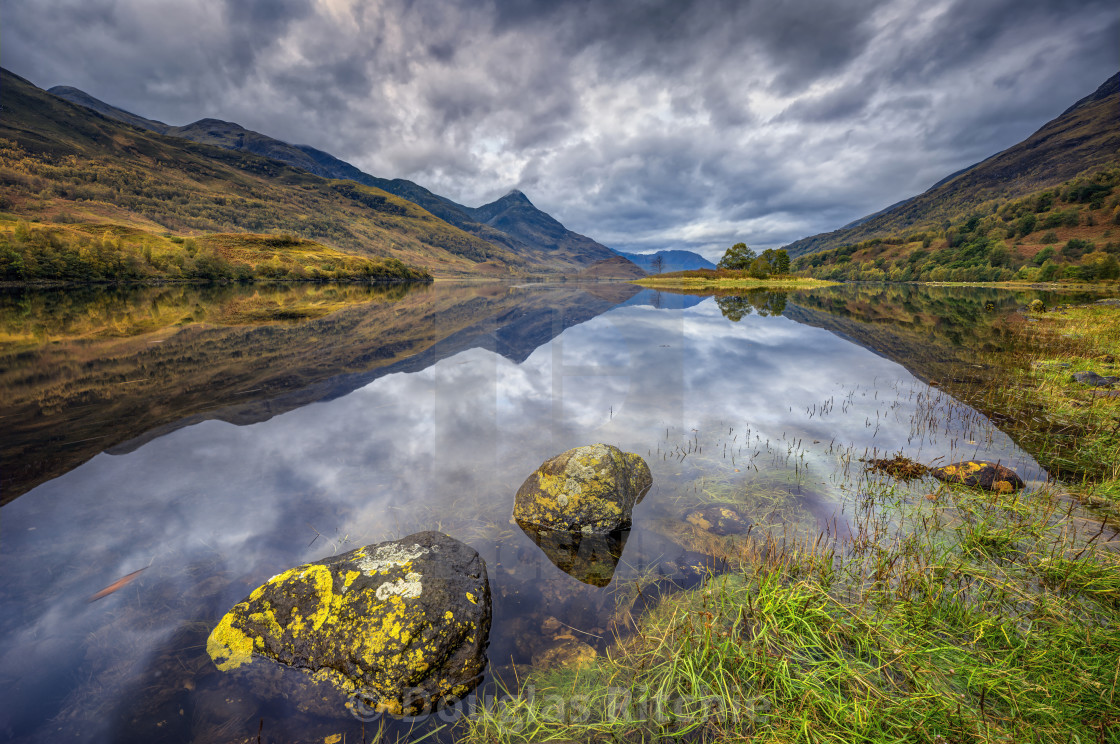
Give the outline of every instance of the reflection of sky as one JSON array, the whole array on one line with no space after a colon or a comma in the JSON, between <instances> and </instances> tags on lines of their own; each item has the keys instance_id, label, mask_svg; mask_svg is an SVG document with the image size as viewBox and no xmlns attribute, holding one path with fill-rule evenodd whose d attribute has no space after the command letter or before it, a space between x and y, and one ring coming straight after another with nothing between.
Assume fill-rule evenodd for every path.
<instances>
[{"instance_id":1,"label":"reflection of sky","mask_svg":"<svg viewBox=\"0 0 1120 744\"><path fill-rule=\"evenodd\" d=\"M211 420L161 437L124 456L103 455L3 507L0 547L3 651L0 681L20 699L0 719L19 733L37 729L67 695L88 694L80 679L120 664L142 667L154 649L187 621L209 624L256 585L285 567L422 529L441 529L474 545L491 561L500 541L527 539L507 523L514 493L527 474L543 460L572 446L603 441L648 457L657 487L635 515L673 512L673 496L692 478L714 470L749 484L750 475L735 469L767 440L780 452L796 440L819 490L830 492L837 461L831 443L889 452L902 448L924 461L989 455L1036 479L1038 468L997 431L988 451L960 427L930 438L911 439L920 385L902 367L831 334L781 317L748 316L731 324L709 300L677 311L630 305L569 329L519 365L481 348L464 351L417 373L389 374L340 399L316 403L247 427ZM88 605L84 599L115 578L149 565L136 582L110 597ZM199 583L216 575L223 579L217 594L185 602ZM659 455L690 441L708 449L682 458ZM831 411L822 416L815 408L832 399Z\"/></svg>"}]
</instances>

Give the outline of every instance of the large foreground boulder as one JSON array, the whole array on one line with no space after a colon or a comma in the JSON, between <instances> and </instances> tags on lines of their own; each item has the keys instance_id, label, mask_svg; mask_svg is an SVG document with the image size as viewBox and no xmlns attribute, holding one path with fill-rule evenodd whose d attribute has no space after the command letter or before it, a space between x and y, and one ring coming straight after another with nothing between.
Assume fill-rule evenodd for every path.
<instances>
[{"instance_id":1,"label":"large foreground boulder","mask_svg":"<svg viewBox=\"0 0 1120 744\"><path fill-rule=\"evenodd\" d=\"M223 672L251 662L256 655L311 672L317 679L328 681L370 708L398 715L415 715L430 711L446 696L463 697L479 683L485 664L491 618L491 596L485 564L474 549L440 532L421 532L399 540L372 545L285 571L258 588L222 618L207 640L207 652Z\"/></svg>"},{"instance_id":2,"label":"large foreground boulder","mask_svg":"<svg viewBox=\"0 0 1120 744\"><path fill-rule=\"evenodd\" d=\"M931 469L929 474L942 481L1004 493L1008 493L1020 490L1025 486L1024 481L1012 470L999 464L983 461L965 461Z\"/></svg>"},{"instance_id":3,"label":"large foreground boulder","mask_svg":"<svg viewBox=\"0 0 1120 744\"><path fill-rule=\"evenodd\" d=\"M513 516L518 522L553 529L603 534L627 528L631 525L633 508L644 496L653 483L649 467L639 455L623 452L612 445L596 444L571 449L545 462L529 476L517 492Z\"/></svg>"}]
</instances>

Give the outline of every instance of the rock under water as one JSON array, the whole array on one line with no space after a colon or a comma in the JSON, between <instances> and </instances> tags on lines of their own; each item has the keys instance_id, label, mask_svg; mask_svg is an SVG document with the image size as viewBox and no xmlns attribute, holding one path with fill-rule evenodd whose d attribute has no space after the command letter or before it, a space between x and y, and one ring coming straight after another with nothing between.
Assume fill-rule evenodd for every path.
<instances>
[{"instance_id":1,"label":"rock under water","mask_svg":"<svg viewBox=\"0 0 1120 744\"><path fill-rule=\"evenodd\" d=\"M370 709L397 715L416 715L434 710L447 697L462 698L481 681L491 622L491 595L485 564L474 549L442 533L429 531L355 550L284 571L266 582L233 608L220 620L207 641L207 652L220 670L228 671L262 657L308 671L318 679L328 681Z\"/></svg>"}]
</instances>

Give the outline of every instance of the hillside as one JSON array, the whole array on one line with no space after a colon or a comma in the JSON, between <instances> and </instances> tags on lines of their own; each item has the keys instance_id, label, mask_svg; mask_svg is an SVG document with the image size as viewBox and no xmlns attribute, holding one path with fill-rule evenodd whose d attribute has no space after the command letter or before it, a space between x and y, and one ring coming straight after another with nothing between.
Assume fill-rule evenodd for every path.
<instances>
[{"instance_id":1,"label":"hillside","mask_svg":"<svg viewBox=\"0 0 1120 744\"><path fill-rule=\"evenodd\" d=\"M1084 98L1022 142L971 167L949 176L922 194L835 231L802 239L786 246L791 258L873 239L944 228L946 222L958 222L972 213L988 214L996 206L1051 188L1077 177L1084 177L1120 163L1120 76L1119 72L1092 94Z\"/></svg>"},{"instance_id":2,"label":"hillside","mask_svg":"<svg viewBox=\"0 0 1120 744\"><path fill-rule=\"evenodd\" d=\"M801 256L793 262L792 270L820 279L859 281L884 281L983 282L992 281L1117 280L1120 273L1120 168L1108 168L1011 201L992 201L983 209L948 220L943 228L875 238L850 245Z\"/></svg>"},{"instance_id":3,"label":"hillside","mask_svg":"<svg viewBox=\"0 0 1120 744\"><path fill-rule=\"evenodd\" d=\"M373 176L330 154L306 145L293 145L245 128L235 123L208 118L183 126L171 126L136 115L101 101L75 88L57 85L48 92L77 104L91 108L106 116L153 131L227 149L260 155L326 178L350 180L394 194L418 205L437 217L462 230L523 258L539 270L577 270L616 255L611 250L586 237L570 231L549 215L537 209L521 194L522 200L509 200L508 196L478 208L466 207L406 179L386 179Z\"/></svg>"},{"instance_id":4,"label":"hillside","mask_svg":"<svg viewBox=\"0 0 1120 744\"><path fill-rule=\"evenodd\" d=\"M126 125L46 93L14 74L2 70L4 116L0 122L0 203L6 219L25 218L33 229L56 232L121 230L157 243L160 238L192 238L211 233L281 233L382 262L392 259L443 276L506 273L523 270L524 260L502 248L460 230L414 204L382 190L348 181L326 179L260 156L203 145Z\"/></svg>"}]
</instances>

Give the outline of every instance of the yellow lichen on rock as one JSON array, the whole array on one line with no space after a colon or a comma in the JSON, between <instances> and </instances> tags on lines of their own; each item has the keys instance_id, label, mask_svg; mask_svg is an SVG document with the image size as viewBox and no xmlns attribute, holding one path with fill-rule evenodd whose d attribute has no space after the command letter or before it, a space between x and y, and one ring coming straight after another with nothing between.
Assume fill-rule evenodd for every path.
<instances>
[{"instance_id":1,"label":"yellow lichen on rock","mask_svg":"<svg viewBox=\"0 0 1120 744\"><path fill-rule=\"evenodd\" d=\"M610 445L596 444L569 450L547 461L528 477L519 490L515 500L514 517L519 522L555 529L579 530L602 533L623 529L630 524L632 508L642 499L652 483L649 468L640 456L624 452Z\"/></svg>"},{"instance_id":2,"label":"yellow lichen on rock","mask_svg":"<svg viewBox=\"0 0 1120 744\"><path fill-rule=\"evenodd\" d=\"M207 652L219 670L226 671L231 670L251 662L251 657L254 645L253 639L238 629L232 626L233 613L224 616L207 640Z\"/></svg>"},{"instance_id":3,"label":"yellow lichen on rock","mask_svg":"<svg viewBox=\"0 0 1120 744\"><path fill-rule=\"evenodd\" d=\"M979 461L966 461L931 469L930 474L940 480L972 487L978 487L999 493L1011 493L1025 487L1023 480L1012 470L998 463Z\"/></svg>"},{"instance_id":4,"label":"yellow lichen on rock","mask_svg":"<svg viewBox=\"0 0 1120 744\"><path fill-rule=\"evenodd\" d=\"M366 701L381 701L388 712L414 711L415 704L393 697L409 690L422 690L430 702L447 692L431 676L456 667L453 684L475 679L483 670L490 619L490 593L484 565L475 550L445 535L433 532L361 549L282 572L257 589L222 618L207 644L212 658L221 670L233 669L250 660L253 653L305 670L314 676Z\"/></svg>"}]
</instances>

